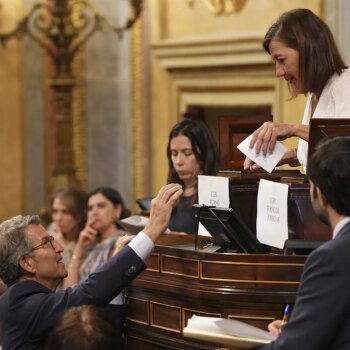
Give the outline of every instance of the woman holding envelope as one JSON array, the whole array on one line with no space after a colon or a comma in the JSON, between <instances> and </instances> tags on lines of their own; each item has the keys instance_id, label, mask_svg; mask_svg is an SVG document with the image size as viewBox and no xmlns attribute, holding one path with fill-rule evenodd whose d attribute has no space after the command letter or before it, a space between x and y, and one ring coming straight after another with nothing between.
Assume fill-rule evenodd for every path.
<instances>
[{"instance_id":1,"label":"woman holding envelope","mask_svg":"<svg viewBox=\"0 0 350 350\"><path fill-rule=\"evenodd\" d=\"M303 165L305 168L307 161L307 152L309 133L309 122L311 118L350 118L350 72L344 62L335 43L333 36L328 26L318 17L308 9L296 9L285 13L270 27L265 36L263 43L263 47L271 56L275 63L276 76L287 81L292 99L300 94L308 95L308 99L305 107L304 114L301 124L294 124L266 122L254 132L250 144L250 148L254 148L256 153L261 152L265 155L273 151L277 140L282 140L292 137L300 137L298 149L290 149L284 155L279 165L286 164L293 166ZM257 170L259 166L246 157L243 168L251 170Z\"/></svg>"}]
</instances>

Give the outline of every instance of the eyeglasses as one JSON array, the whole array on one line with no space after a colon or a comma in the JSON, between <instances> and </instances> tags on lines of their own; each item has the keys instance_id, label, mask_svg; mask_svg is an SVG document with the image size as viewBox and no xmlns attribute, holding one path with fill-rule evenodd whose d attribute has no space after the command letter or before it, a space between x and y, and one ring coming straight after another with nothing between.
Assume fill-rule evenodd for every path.
<instances>
[{"instance_id":1,"label":"eyeglasses","mask_svg":"<svg viewBox=\"0 0 350 350\"><path fill-rule=\"evenodd\" d=\"M28 254L38 249L42 248L46 246L47 247L50 243L51 248L54 250L56 250L56 245L55 240L53 236L49 235L50 236L47 236L42 239L42 243L30 249L28 253L26 254Z\"/></svg>"}]
</instances>

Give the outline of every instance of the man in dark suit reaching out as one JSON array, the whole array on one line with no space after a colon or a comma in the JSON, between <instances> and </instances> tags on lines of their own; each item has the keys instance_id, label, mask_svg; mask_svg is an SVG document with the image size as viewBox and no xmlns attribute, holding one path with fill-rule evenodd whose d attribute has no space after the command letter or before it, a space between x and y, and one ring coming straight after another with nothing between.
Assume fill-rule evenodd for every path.
<instances>
[{"instance_id":1,"label":"man in dark suit reaching out","mask_svg":"<svg viewBox=\"0 0 350 350\"><path fill-rule=\"evenodd\" d=\"M289 322L282 326L280 319L269 325L270 331L280 335L274 342L258 348L261 350L293 350L297 349L308 350L341 350L350 349L350 137L336 137L325 141L317 149L308 165L308 171L311 198L314 209L320 219L331 226L333 230L333 239L327 242L310 254L306 262L300 284L295 306Z\"/></svg>"},{"instance_id":2,"label":"man in dark suit reaching out","mask_svg":"<svg viewBox=\"0 0 350 350\"><path fill-rule=\"evenodd\" d=\"M100 268L83 282L72 288L55 292L57 286L67 274L61 255L63 249L61 245L53 239L41 225L37 216L18 216L4 222L0 226L0 278L7 284L8 289L0 298L0 338L3 343L3 350L27 350L42 349L48 332L52 329L60 317L68 308L85 304L100 306L105 306L126 287L128 283L142 271L145 267L144 261L152 251L155 241L159 236L167 228L172 210L182 193L181 185L176 184L170 184L163 187L157 196L152 202L152 206L149 223L132 241Z\"/></svg>"}]
</instances>

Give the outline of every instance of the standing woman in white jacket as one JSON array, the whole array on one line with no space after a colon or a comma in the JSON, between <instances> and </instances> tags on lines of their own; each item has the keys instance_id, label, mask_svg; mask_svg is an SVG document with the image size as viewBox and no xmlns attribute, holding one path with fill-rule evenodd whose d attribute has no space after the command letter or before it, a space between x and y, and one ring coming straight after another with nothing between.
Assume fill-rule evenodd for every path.
<instances>
[{"instance_id":1,"label":"standing woman in white jacket","mask_svg":"<svg viewBox=\"0 0 350 350\"><path fill-rule=\"evenodd\" d=\"M308 9L295 9L282 14L278 20L270 27L265 36L263 43L263 47L271 56L275 64L276 76L287 81L292 98L300 94L309 95L301 124L294 124L270 122L265 123L253 133L250 148L254 147L257 154L262 151L264 155L273 151L276 141L294 137L300 137L298 149L289 149L278 165L287 164L294 166L302 165L306 167L307 157L307 150L309 134L309 122L311 118L350 118L350 72L344 62L335 43L333 36L329 28L321 19ZM244 169L257 170L259 166L246 157Z\"/></svg>"}]
</instances>

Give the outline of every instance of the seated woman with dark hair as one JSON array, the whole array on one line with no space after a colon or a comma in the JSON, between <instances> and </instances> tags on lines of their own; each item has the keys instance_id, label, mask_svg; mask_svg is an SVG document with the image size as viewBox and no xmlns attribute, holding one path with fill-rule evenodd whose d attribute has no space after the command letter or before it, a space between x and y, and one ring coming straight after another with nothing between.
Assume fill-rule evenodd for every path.
<instances>
[{"instance_id":1,"label":"seated woman with dark hair","mask_svg":"<svg viewBox=\"0 0 350 350\"><path fill-rule=\"evenodd\" d=\"M85 227L81 232L77 243L75 247L71 262L68 269L68 276L64 282L64 287L66 288L74 285L85 279L112 256L119 249L118 243L121 249L132 238L124 231L120 230L116 223L120 219L126 218L130 215L130 211L126 208L122 197L119 192L112 188L106 187L100 187L89 193L88 198L88 202L87 221ZM112 301L108 311L111 314L115 314L115 318L116 327L121 331L123 326L126 310L122 293Z\"/></svg>"},{"instance_id":2,"label":"seated woman with dark hair","mask_svg":"<svg viewBox=\"0 0 350 350\"><path fill-rule=\"evenodd\" d=\"M87 221L85 227L81 232L73 253L72 262L68 270L68 276L64 283L65 287L75 285L97 269L97 267L107 261L114 251L118 238L125 236L126 232L119 229L116 223L119 219L127 218L130 214L130 210L125 207L123 199L118 191L112 188L106 187L100 187L89 193L88 200Z\"/></svg>"},{"instance_id":3,"label":"seated woman with dark hair","mask_svg":"<svg viewBox=\"0 0 350 350\"><path fill-rule=\"evenodd\" d=\"M169 229L174 232L181 232L193 234L197 233L198 229L198 221L195 217L193 212L192 205L198 202L197 183L198 175L216 175L218 170L219 162L218 149L211 133L205 123L197 120L188 119L184 119L174 126L170 132L167 150L167 154L169 166L168 179L168 183L180 183L183 187L183 194L178 205L173 210L169 226Z\"/></svg>"}]
</instances>

